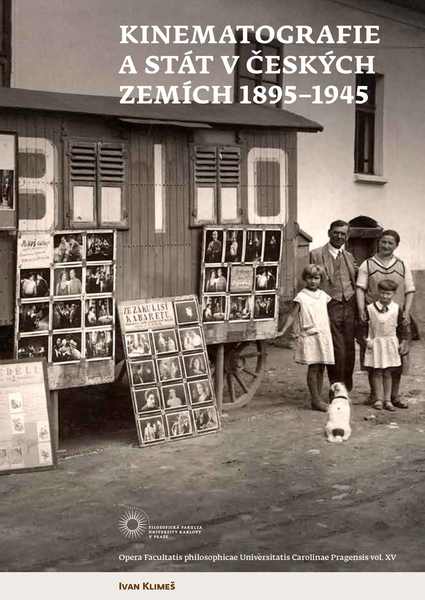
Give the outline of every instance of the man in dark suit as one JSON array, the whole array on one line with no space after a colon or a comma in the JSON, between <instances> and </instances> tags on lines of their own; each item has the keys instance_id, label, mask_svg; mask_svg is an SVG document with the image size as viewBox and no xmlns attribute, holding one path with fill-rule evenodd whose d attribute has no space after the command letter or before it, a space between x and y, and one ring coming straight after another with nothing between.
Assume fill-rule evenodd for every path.
<instances>
[{"instance_id":1,"label":"man in dark suit","mask_svg":"<svg viewBox=\"0 0 425 600\"><path fill-rule=\"evenodd\" d=\"M331 383L338 381L343 382L350 392L353 384L352 380L355 358L355 344L354 340L355 332L356 307L355 290L355 268L354 257L343 248L348 236L349 225L344 221L338 220L331 223L328 233L329 241L325 246L312 250L310 258L311 263L319 265L323 268L324 274L321 288L333 299L328 303L328 309L335 355L335 364L327 367L329 379Z\"/></svg>"}]
</instances>

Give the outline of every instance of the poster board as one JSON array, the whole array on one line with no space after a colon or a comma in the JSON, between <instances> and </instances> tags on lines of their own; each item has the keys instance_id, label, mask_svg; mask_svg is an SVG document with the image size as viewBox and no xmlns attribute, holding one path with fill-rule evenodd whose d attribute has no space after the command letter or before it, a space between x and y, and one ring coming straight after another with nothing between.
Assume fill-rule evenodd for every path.
<instances>
[{"instance_id":1,"label":"poster board","mask_svg":"<svg viewBox=\"0 0 425 600\"><path fill-rule=\"evenodd\" d=\"M15 334L15 357L19 360L27 358L45 358L48 364L49 386L51 390L110 382L114 380L115 324L115 265L116 239L114 230L96 230L92 231L60 231L51 233L35 232L20 232L18 236Z\"/></svg>"},{"instance_id":2,"label":"poster board","mask_svg":"<svg viewBox=\"0 0 425 600\"><path fill-rule=\"evenodd\" d=\"M221 343L274 338L277 332L279 309L279 288L281 275L281 263L283 240L283 228L275 225L265 226L255 225L235 226L210 226L204 227L202 245L200 288L202 319L207 343Z\"/></svg>"},{"instance_id":3,"label":"poster board","mask_svg":"<svg viewBox=\"0 0 425 600\"><path fill-rule=\"evenodd\" d=\"M18 138L16 133L12 132L1 132L0 133L0 230L15 230L17 226L18 172L17 168L18 144Z\"/></svg>"},{"instance_id":4,"label":"poster board","mask_svg":"<svg viewBox=\"0 0 425 600\"><path fill-rule=\"evenodd\" d=\"M52 444L51 427L48 408L49 391L47 385L47 367L45 359L25 359L27 360L0 361L0 474L29 470L53 468L56 464L56 458L54 444Z\"/></svg>"},{"instance_id":5,"label":"poster board","mask_svg":"<svg viewBox=\"0 0 425 600\"><path fill-rule=\"evenodd\" d=\"M118 303L118 310L126 358L127 370L140 447L170 441L215 432L221 428L203 331L200 321L199 305L196 296L182 296L174 298L143 299Z\"/></svg>"}]
</instances>

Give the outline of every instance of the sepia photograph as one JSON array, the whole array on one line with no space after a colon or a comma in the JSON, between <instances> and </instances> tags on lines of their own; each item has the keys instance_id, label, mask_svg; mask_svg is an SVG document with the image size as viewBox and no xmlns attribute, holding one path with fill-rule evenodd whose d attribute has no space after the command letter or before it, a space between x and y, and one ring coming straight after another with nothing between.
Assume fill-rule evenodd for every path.
<instances>
[{"instance_id":1,"label":"sepia photograph","mask_svg":"<svg viewBox=\"0 0 425 600\"><path fill-rule=\"evenodd\" d=\"M253 317L252 310L252 295L231 295L229 298L229 321L249 320Z\"/></svg>"},{"instance_id":2,"label":"sepia photograph","mask_svg":"<svg viewBox=\"0 0 425 600\"><path fill-rule=\"evenodd\" d=\"M182 379L182 373L181 369L179 356L173 356L175 357L162 358L157 360L159 379L162 382L170 380L178 379Z\"/></svg>"},{"instance_id":3,"label":"sepia photograph","mask_svg":"<svg viewBox=\"0 0 425 600\"><path fill-rule=\"evenodd\" d=\"M229 229L226 231L225 262L235 263L239 263L242 259L243 245L243 230L239 229Z\"/></svg>"},{"instance_id":4,"label":"sepia photograph","mask_svg":"<svg viewBox=\"0 0 425 600\"><path fill-rule=\"evenodd\" d=\"M156 354L161 354L170 353L178 351L178 345L177 340L176 333L174 329L167 329L169 330L158 331L154 331L153 335L155 350Z\"/></svg>"},{"instance_id":5,"label":"sepia photograph","mask_svg":"<svg viewBox=\"0 0 425 600\"><path fill-rule=\"evenodd\" d=\"M200 354L195 354L184 356L184 361L186 376L187 378L191 378L199 376L204 376L208 374L207 366L206 357L204 353Z\"/></svg>"},{"instance_id":6,"label":"sepia photograph","mask_svg":"<svg viewBox=\"0 0 425 600\"><path fill-rule=\"evenodd\" d=\"M223 239L224 235L223 230L207 230L204 232L205 238L205 250L204 263L221 263L223 259Z\"/></svg>"},{"instance_id":7,"label":"sepia photograph","mask_svg":"<svg viewBox=\"0 0 425 600\"><path fill-rule=\"evenodd\" d=\"M131 362L129 363L131 378L132 385L149 384L156 382L155 368L152 360L149 360L141 362Z\"/></svg>"},{"instance_id":8,"label":"sepia photograph","mask_svg":"<svg viewBox=\"0 0 425 600\"><path fill-rule=\"evenodd\" d=\"M183 300L174 302L174 307L175 307L177 323L180 325L195 323L199 321L199 319L196 302L193 300Z\"/></svg>"},{"instance_id":9,"label":"sepia photograph","mask_svg":"<svg viewBox=\"0 0 425 600\"><path fill-rule=\"evenodd\" d=\"M15 177L14 170L10 169L0 169L0 209L13 209L15 205L14 199L15 191L14 193Z\"/></svg>"},{"instance_id":10,"label":"sepia photograph","mask_svg":"<svg viewBox=\"0 0 425 600\"><path fill-rule=\"evenodd\" d=\"M218 422L217 409L213 406L209 406L211 407L195 409L193 412L196 431L199 433L218 429Z\"/></svg>"},{"instance_id":11,"label":"sepia photograph","mask_svg":"<svg viewBox=\"0 0 425 600\"><path fill-rule=\"evenodd\" d=\"M113 260L114 255L113 240L113 233L108 233L96 232L94 233L87 233L87 240L86 259L88 262L99 261L97 262Z\"/></svg>"},{"instance_id":12,"label":"sepia photograph","mask_svg":"<svg viewBox=\"0 0 425 600\"><path fill-rule=\"evenodd\" d=\"M61 363L81 360L82 356L82 333L66 333L68 334L53 335L52 342L52 359L53 363Z\"/></svg>"},{"instance_id":13,"label":"sepia photograph","mask_svg":"<svg viewBox=\"0 0 425 600\"><path fill-rule=\"evenodd\" d=\"M170 438L175 438L187 435L192 433L192 425L189 411L182 411L166 415L168 429Z\"/></svg>"},{"instance_id":14,"label":"sepia photograph","mask_svg":"<svg viewBox=\"0 0 425 600\"><path fill-rule=\"evenodd\" d=\"M87 294L91 294L108 293L113 291L113 265L94 265L86 267L86 286L85 290Z\"/></svg>"},{"instance_id":15,"label":"sepia photograph","mask_svg":"<svg viewBox=\"0 0 425 600\"><path fill-rule=\"evenodd\" d=\"M149 335L147 332L140 332L136 333L125 334L125 344L127 355L130 359L131 358L146 356L151 355L152 353Z\"/></svg>"},{"instance_id":16,"label":"sepia photograph","mask_svg":"<svg viewBox=\"0 0 425 600\"><path fill-rule=\"evenodd\" d=\"M83 258L83 241L81 233L65 233L54 235L54 262L57 263L82 262Z\"/></svg>"},{"instance_id":17,"label":"sepia photograph","mask_svg":"<svg viewBox=\"0 0 425 600\"><path fill-rule=\"evenodd\" d=\"M17 355L18 359L33 358L48 358L49 338L46 334L42 336L24 337L20 337L18 341L18 348Z\"/></svg>"},{"instance_id":18,"label":"sepia photograph","mask_svg":"<svg viewBox=\"0 0 425 600\"><path fill-rule=\"evenodd\" d=\"M165 439L165 431L163 417L160 415L154 417L141 419L138 420L142 440L144 444L161 441Z\"/></svg>"},{"instance_id":19,"label":"sepia photograph","mask_svg":"<svg viewBox=\"0 0 425 600\"><path fill-rule=\"evenodd\" d=\"M219 292L225 292L227 288L227 268L223 267L219 267L215 268L205 268L204 277L204 291L212 293Z\"/></svg>"},{"instance_id":20,"label":"sepia photograph","mask_svg":"<svg viewBox=\"0 0 425 600\"><path fill-rule=\"evenodd\" d=\"M112 357L113 351L113 334L112 330L94 330L85 333L85 352L87 360L94 359L108 358Z\"/></svg>"},{"instance_id":21,"label":"sepia photograph","mask_svg":"<svg viewBox=\"0 0 425 600\"><path fill-rule=\"evenodd\" d=\"M32 332L45 331L49 329L49 302L39 302L37 303L29 303L21 304L19 308L19 332Z\"/></svg>"},{"instance_id":22,"label":"sepia photograph","mask_svg":"<svg viewBox=\"0 0 425 600\"><path fill-rule=\"evenodd\" d=\"M50 295L50 269L20 269L20 294L22 299L28 298L45 297Z\"/></svg>"},{"instance_id":23,"label":"sepia photograph","mask_svg":"<svg viewBox=\"0 0 425 600\"><path fill-rule=\"evenodd\" d=\"M254 304L254 319L267 319L274 318L275 312L276 296L264 294L265 295L255 295Z\"/></svg>"},{"instance_id":24,"label":"sepia photograph","mask_svg":"<svg viewBox=\"0 0 425 600\"><path fill-rule=\"evenodd\" d=\"M98 298L94 299L88 299L85 303L85 327L92 327L106 325L112 325L114 316L113 313L113 298Z\"/></svg>"},{"instance_id":25,"label":"sepia photograph","mask_svg":"<svg viewBox=\"0 0 425 600\"><path fill-rule=\"evenodd\" d=\"M263 262L275 262L279 261L281 253L281 244L282 234L281 230L265 230L265 237Z\"/></svg>"},{"instance_id":26,"label":"sepia photograph","mask_svg":"<svg viewBox=\"0 0 425 600\"><path fill-rule=\"evenodd\" d=\"M13 414L14 413L18 413L23 411L23 398L22 393L18 391L19 392L12 392L8 394L9 408L9 412Z\"/></svg>"},{"instance_id":27,"label":"sepia photograph","mask_svg":"<svg viewBox=\"0 0 425 600\"><path fill-rule=\"evenodd\" d=\"M186 389L184 383L179 383L171 385L162 386L163 403L166 409L177 408L188 404Z\"/></svg>"},{"instance_id":28,"label":"sepia photograph","mask_svg":"<svg viewBox=\"0 0 425 600\"><path fill-rule=\"evenodd\" d=\"M277 287L277 271L278 267L274 266L267 266L263 267L256 267L255 284L255 291L275 290Z\"/></svg>"},{"instance_id":29,"label":"sepia photograph","mask_svg":"<svg viewBox=\"0 0 425 600\"><path fill-rule=\"evenodd\" d=\"M54 288L53 292L54 296L62 296L81 295L82 291L82 267L70 267L68 268L56 268L54 271Z\"/></svg>"},{"instance_id":30,"label":"sepia photograph","mask_svg":"<svg viewBox=\"0 0 425 600\"><path fill-rule=\"evenodd\" d=\"M204 379L202 380L189 382L190 397L192 405L212 401L212 394L211 387L209 379Z\"/></svg>"},{"instance_id":31,"label":"sepia photograph","mask_svg":"<svg viewBox=\"0 0 425 600\"><path fill-rule=\"evenodd\" d=\"M263 240L263 230L246 230L246 236L245 249L244 262L253 262L260 261L262 256Z\"/></svg>"},{"instance_id":32,"label":"sepia photograph","mask_svg":"<svg viewBox=\"0 0 425 600\"><path fill-rule=\"evenodd\" d=\"M220 296L204 296L203 301L202 318L203 322L215 322L224 321L226 317L226 295Z\"/></svg>"},{"instance_id":33,"label":"sepia photograph","mask_svg":"<svg viewBox=\"0 0 425 600\"><path fill-rule=\"evenodd\" d=\"M81 300L72 300L70 301L57 301L53 302L53 329L74 329L81 328Z\"/></svg>"},{"instance_id":34,"label":"sepia photograph","mask_svg":"<svg viewBox=\"0 0 425 600\"><path fill-rule=\"evenodd\" d=\"M152 387L145 389L139 389L133 390L136 408L138 413L159 410L161 409L161 405L159 391L157 387Z\"/></svg>"},{"instance_id":35,"label":"sepia photograph","mask_svg":"<svg viewBox=\"0 0 425 600\"><path fill-rule=\"evenodd\" d=\"M254 270L253 266L244 266L232 266L230 270L230 281L229 292L251 292L253 289L253 282Z\"/></svg>"},{"instance_id":36,"label":"sepia photograph","mask_svg":"<svg viewBox=\"0 0 425 600\"><path fill-rule=\"evenodd\" d=\"M197 327L179 328L178 332L180 340L180 346L183 352L188 351L195 350L203 348L204 344L202 335L200 327L196 326Z\"/></svg>"}]
</instances>

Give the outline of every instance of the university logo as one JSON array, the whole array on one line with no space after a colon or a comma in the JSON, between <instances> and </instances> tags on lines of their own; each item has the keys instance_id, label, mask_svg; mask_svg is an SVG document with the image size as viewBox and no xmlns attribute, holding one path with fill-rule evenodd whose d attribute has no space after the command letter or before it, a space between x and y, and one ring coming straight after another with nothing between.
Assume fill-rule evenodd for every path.
<instances>
[{"instance_id":1,"label":"university logo","mask_svg":"<svg viewBox=\"0 0 425 600\"><path fill-rule=\"evenodd\" d=\"M137 540L144 536L149 531L149 517L144 511L136 507L129 507L121 516L118 523L118 528L123 536L131 540Z\"/></svg>"}]
</instances>

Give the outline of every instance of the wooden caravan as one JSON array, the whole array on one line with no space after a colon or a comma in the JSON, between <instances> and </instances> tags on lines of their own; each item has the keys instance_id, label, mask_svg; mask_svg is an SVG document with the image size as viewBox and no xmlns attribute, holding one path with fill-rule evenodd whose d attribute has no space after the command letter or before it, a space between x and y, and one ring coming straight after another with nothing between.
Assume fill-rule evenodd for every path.
<instances>
[{"instance_id":1,"label":"wooden caravan","mask_svg":"<svg viewBox=\"0 0 425 600\"><path fill-rule=\"evenodd\" d=\"M0 93L0 142L6 150L0 170L4 192L0 210L0 323L4 332L3 340L9 339L16 316L16 238L27 232L53 235L61 231L93 232L107 229L116 232L114 301L199 293L201 284L201 251L204 227L240 228L256 225L261 230L271 226L282 229L282 252L280 256L277 297L290 300L296 287L299 232L297 221L297 131L316 132L322 130L319 124L287 111L258 106L226 105L194 106L120 105L117 98L64 94L1 88ZM239 405L249 399L259 380L264 358L261 342L241 335L225 348L225 368L230 400ZM68 377L62 387L98 383L102 362L97 360L78 372L86 379ZM13 352L4 340L3 355ZM251 374L246 382L242 379L244 370ZM114 378L108 370L106 382Z\"/></svg>"}]
</instances>

